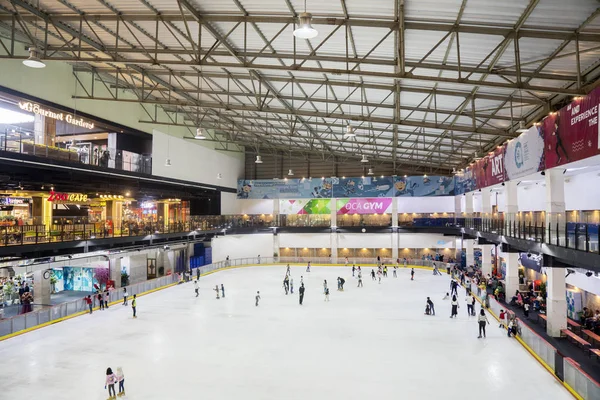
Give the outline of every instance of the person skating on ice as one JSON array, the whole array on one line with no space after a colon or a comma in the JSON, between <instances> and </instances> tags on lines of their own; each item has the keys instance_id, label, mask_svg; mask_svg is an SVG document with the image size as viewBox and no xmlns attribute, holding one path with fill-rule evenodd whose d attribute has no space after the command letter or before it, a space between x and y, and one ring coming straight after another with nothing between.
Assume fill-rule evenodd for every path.
<instances>
[{"instance_id":1,"label":"person skating on ice","mask_svg":"<svg viewBox=\"0 0 600 400\"><path fill-rule=\"evenodd\" d=\"M222 298L225 298L225 293L224 286L222 283L221 286Z\"/></svg>"},{"instance_id":2,"label":"person skating on ice","mask_svg":"<svg viewBox=\"0 0 600 400\"><path fill-rule=\"evenodd\" d=\"M131 303L132 305L133 318L137 318L136 312L137 308L137 303L136 294L134 294L133 297L133 299Z\"/></svg>"},{"instance_id":3,"label":"person skating on ice","mask_svg":"<svg viewBox=\"0 0 600 400\"><path fill-rule=\"evenodd\" d=\"M128 294L126 286L124 289L123 298L123 305L126 306L128 305L127 299L128 301Z\"/></svg>"},{"instance_id":4,"label":"person skating on ice","mask_svg":"<svg viewBox=\"0 0 600 400\"><path fill-rule=\"evenodd\" d=\"M115 399L116 399L115 384L116 382L117 384L117 378L110 367L106 370L105 390L107 387L109 392L109 396L108 400Z\"/></svg>"},{"instance_id":5,"label":"person skating on ice","mask_svg":"<svg viewBox=\"0 0 600 400\"><path fill-rule=\"evenodd\" d=\"M414 275L415 273L414 268L411 268L411 274L410 272L411 277L411 281L414 280Z\"/></svg>"},{"instance_id":6,"label":"person skating on ice","mask_svg":"<svg viewBox=\"0 0 600 400\"><path fill-rule=\"evenodd\" d=\"M479 334L478 338L482 338L482 332L484 339L486 336L486 332L485 327L486 329L486 324L489 325L489 322L485 314L485 312L483 308L482 308L478 317L479 333Z\"/></svg>"},{"instance_id":7,"label":"person skating on ice","mask_svg":"<svg viewBox=\"0 0 600 400\"><path fill-rule=\"evenodd\" d=\"M353 264L352 269L352 275L354 278L355 274L355 267Z\"/></svg>"},{"instance_id":8,"label":"person skating on ice","mask_svg":"<svg viewBox=\"0 0 600 400\"><path fill-rule=\"evenodd\" d=\"M457 298L455 295L452 297L451 306L451 314L450 318L456 317L458 314L458 303Z\"/></svg>"},{"instance_id":9,"label":"person skating on ice","mask_svg":"<svg viewBox=\"0 0 600 400\"><path fill-rule=\"evenodd\" d=\"M289 276L291 273L290 265L288 264L287 263L286 276Z\"/></svg>"},{"instance_id":10,"label":"person skating on ice","mask_svg":"<svg viewBox=\"0 0 600 400\"><path fill-rule=\"evenodd\" d=\"M435 315L435 311L434 304L430 298L431 297L427 297L427 305L430 307L431 313L434 317Z\"/></svg>"},{"instance_id":11,"label":"person skating on ice","mask_svg":"<svg viewBox=\"0 0 600 400\"><path fill-rule=\"evenodd\" d=\"M283 281L283 285L282 285L284 289L286 296L288 293L287 276L287 274Z\"/></svg>"},{"instance_id":12,"label":"person skating on ice","mask_svg":"<svg viewBox=\"0 0 600 400\"><path fill-rule=\"evenodd\" d=\"M393 268L393 277L396 278L397 278L397 268L396 264Z\"/></svg>"},{"instance_id":13,"label":"person skating on ice","mask_svg":"<svg viewBox=\"0 0 600 400\"><path fill-rule=\"evenodd\" d=\"M474 316L475 314L473 302L474 301L474 297L472 295L468 295L465 300L467 303L467 312L469 316Z\"/></svg>"},{"instance_id":14,"label":"person skating on ice","mask_svg":"<svg viewBox=\"0 0 600 400\"><path fill-rule=\"evenodd\" d=\"M124 382L124 375L123 371L121 367L118 367L117 370L116 376L118 384L118 396L120 397L125 395Z\"/></svg>"},{"instance_id":15,"label":"person skating on ice","mask_svg":"<svg viewBox=\"0 0 600 400\"><path fill-rule=\"evenodd\" d=\"M303 301L305 290L304 284L302 283L299 289L299 304L302 305L303 303Z\"/></svg>"},{"instance_id":16,"label":"person skating on ice","mask_svg":"<svg viewBox=\"0 0 600 400\"><path fill-rule=\"evenodd\" d=\"M451 294L458 296L457 290L458 286L458 282L454 280L452 280L451 283Z\"/></svg>"},{"instance_id":17,"label":"person skating on ice","mask_svg":"<svg viewBox=\"0 0 600 400\"><path fill-rule=\"evenodd\" d=\"M475 314L475 306L476 300L474 296L471 296L471 301L472 309L473 317Z\"/></svg>"},{"instance_id":18,"label":"person skating on ice","mask_svg":"<svg viewBox=\"0 0 600 400\"><path fill-rule=\"evenodd\" d=\"M307 264L306 272L310 272L311 261L310 263L310 260Z\"/></svg>"},{"instance_id":19,"label":"person skating on ice","mask_svg":"<svg viewBox=\"0 0 600 400\"><path fill-rule=\"evenodd\" d=\"M378 283L381 284L381 280L382 274L381 268L379 268L377 273L378 279Z\"/></svg>"},{"instance_id":20,"label":"person skating on ice","mask_svg":"<svg viewBox=\"0 0 600 400\"><path fill-rule=\"evenodd\" d=\"M443 300L448 300L450 297L449 293L447 292L443 298Z\"/></svg>"},{"instance_id":21,"label":"person skating on ice","mask_svg":"<svg viewBox=\"0 0 600 400\"><path fill-rule=\"evenodd\" d=\"M300 283L302 287L304 284L303 280L303 276L301 276L301 280Z\"/></svg>"},{"instance_id":22,"label":"person skating on ice","mask_svg":"<svg viewBox=\"0 0 600 400\"><path fill-rule=\"evenodd\" d=\"M383 276L386 277L387 277L387 270L388 272L387 266L384 265L383 268Z\"/></svg>"},{"instance_id":23,"label":"person skating on ice","mask_svg":"<svg viewBox=\"0 0 600 400\"><path fill-rule=\"evenodd\" d=\"M215 290L216 294L216 299L220 299L219 290L219 288L217 284L213 290Z\"/></svg>"},{"instance_id":24,"label":"person skating on ice","mask_svg":"<svg viewBox=\"0 0 600 400\"><path fill-rule=\"evenodd\" d=\"M197 280L194 280L194 288L196 296L194 297L198 297L199 295L199 285Z\"/></svg>"},{"instance_id":25,"label":"person skating on ice","mask_svg":"<svg viewBox=\"0 0 600 400\"><path fill-rule=\"evenodd\" d=\"M255 306L258 306L259 304L260 299L261 299L260 293L258 290L257 293L255 297Z\"/></svg>"},{"instance_id":26,"label":"person skating on ice","mask_svg":"<svg viewBox=\"0 0 600 400\"><path fill-rule=\"evenodd\" d=\"M363 287L362 274L359 270L358 275L358 283L357 287Z\"/></svg>"},{"instance_id":27,"label":"person skating on ice","mask_svg":"<svg viewBox=\"0 0 600 400\"><path fill-rule=\"evenodd\" d=\"M324 295L325 293L325 300L323 300L328 302L329 300L329 289L327 286L325 289Z\"/></svg>"},{"instance_id":28,"label":"person skating on ice","mask_svg":"<svg viewBox=\"0 0 600 400\"><path fill-rule=\"evenodd\" d=\"M502 309L500 310L499 319L499 328L504 328L505 321L506 315L505 311Z\"/></svg>"},{"instance_id":29,"label":"person skating on ice","mask_svg":"<svg viewBox=\"0 0 600 400\"><path fill-rule=\"evenodd\" d=\"M89 314L92 314L92 309L93 309L91 296L89 294L88 296L84 298L84 300L89 309Z\"/></svg>"},{"instance_id":30,"label":"person skating on ice","mask_svg":"<svg viewBox=\"0 0 600 400\"><path fill-rule=\"evenodd\" d=\"M327 286L327 282L328 281L324 280L323 285L323 292L324 294L327 290L328 284Z\"/></svg>"},{"instance_id":31,"label":"person skating on ice","mask_svg":"<svg viewBox=\"0 0 600 400\"><path fill-rule=\"evenodd\" d=\"M375 272L373 268L371 271L372 280L374 281L376 280L375 276Z\"/></svg>"},{"instance_id":32,"label":"person skating on ice","mask_svg":"<svg viewBox=\"0 0 600 400\"><path fill-rule=\"evenodd\" d=\"M343 278L339 277L338 276L339 285L339 289L340 291L344 291L344 287L343 287L345 283L345 280Z\"/></svg>"},{"instance_id":33,"label":"person skating on ice","mask_svg":"<svg viewBox=\"0 0 600 400\"><path fill-rule=\"evenodd\" d=\"M289 282L290 288L290 293L293 294L294 292L293 293L294 288L293 283L293 278L290 278Z\"/></svg>"}]
</instances>

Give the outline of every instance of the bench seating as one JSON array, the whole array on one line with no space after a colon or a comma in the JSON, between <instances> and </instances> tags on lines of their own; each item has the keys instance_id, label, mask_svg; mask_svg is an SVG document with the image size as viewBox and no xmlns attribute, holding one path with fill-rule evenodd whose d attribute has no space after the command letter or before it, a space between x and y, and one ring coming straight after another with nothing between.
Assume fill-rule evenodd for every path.
<instances>
[{"instance_id":1,"label":"bench seating","mask_svg":"<svg viewBox=\"0 0 600 400\"><path fill-rule=\"evenodd\" d=\"M591 347L591 344L577 335L571 331L567 329L564 329L560 332L568 338L573 340L575 343L580 345L583 347Z\"/></svg>"},{"instance_id":2,"label":"bench seating","mask_svg":"<svg viewBox=\"0 0 600 400\"><path fill-rule=\"evenodd\" d=\"M594 341L600 343L600 335L596 334L589 330L582 330L582 333L593 340Z\"/></svg>"},{"instance_id":3,"label":"bench seating","mask_svg":"<svg viewBox=\"0 0 600 400\"><path fill-rule=\"evenodd\" d=\"M578 329L576 330L581 330L581 325L575 321L569 318L567 318L567 321L568 325L573 326L571 327Z\"/></svg>"}]
</instances>

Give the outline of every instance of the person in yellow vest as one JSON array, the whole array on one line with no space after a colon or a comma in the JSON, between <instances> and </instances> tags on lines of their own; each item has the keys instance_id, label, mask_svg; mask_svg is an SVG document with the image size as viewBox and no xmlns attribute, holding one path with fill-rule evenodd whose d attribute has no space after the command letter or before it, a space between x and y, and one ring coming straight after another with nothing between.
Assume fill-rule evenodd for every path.
<instances>
[{"instance_id":1,"label":"person in yellow vest","mask_svg":"<svg viewBox=\"0 0 600 400\"><path fill-rule=\"evenodd\" d=\"M136 309L137 303L136 294L134 294L133 297L133 299L131 303L132 307L133 314L133 318L137 318L136 313Z\"/></svg>"}]
</instances>

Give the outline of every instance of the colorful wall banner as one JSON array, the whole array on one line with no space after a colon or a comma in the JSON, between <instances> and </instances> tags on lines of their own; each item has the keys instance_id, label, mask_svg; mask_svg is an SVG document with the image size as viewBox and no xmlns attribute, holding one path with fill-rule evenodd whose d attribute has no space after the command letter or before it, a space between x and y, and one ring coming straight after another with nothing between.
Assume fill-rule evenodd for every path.
<instances>
[{"instance_id":1,"label":"colorful wall banner","mask_svg":"<svg viewBox=\"0 0 600 400\"><path fill-rule=\"evenodd\" d=\"M321 178L315 178L311 179L263 180L238 180L237 195L237 199L281 199L324 198L331 198L333 184L331 178L319 179Z\"/></svg>"},{"instance_id":2,"label":"colorful wall banner","mask_svg":"<svg viewBox=\"0 0 600 400\"><path fill-rule=\"evenodd\" d=\"M331 212L331 199L302 199L298 200L279 200L280 214L285 215L314 214L320 214L329 215Z\"/></svg>"},{"instance_id":3,"label":"colorful wall banner","mask_svg":"<svg viewBox=\"0 0 600 400\"><path fill-rule=\"evenodd\" d=\"M456 175L454 180L455 188L455 195L459 195L476 190L478 188L477 184L476 175L474 169L470 167L466 168L464 172Z\"/></svg>"},{"instance_id":4,"label":"colorful wall banner","mask_svg":"<svg viewBox=\"0 0 600 400\"><path fill-rule=\"evenodd\" d=\"M474 164L473 169L477 188L481 188L501 183L506 180L506 175L504 166L505 146L500 146L493 151Z\"/></svg>"},{"instance_id":5,"label":"colorful wall banner","mask_svg":"<svg viewBox=\"0 0 600 400\"><path fill-rule=\"evenodd\" d=\"M449 196L454 195L455 189L455 183L453 177L435 176L410 176L406 177L394 177L394 197L418 197L441 196Z\"/></svg>"},{"instance_id":6,"label":"colorful wall banner","mask_svg":"<svg viewBox=\"0 0 600 400\"><path fill-rule=\"evenodd\" d=\"M533 173L541 171L544 167L544 141L543 134L538 126L532 126L529 130L518 137L508 142L505 147L504 168L505 166L507 180L511 180L524 177Z\"/></svg>"},{"instance_id":7,"label":"colorful wall banner","mask_svg":"<svg viewBox=\"0 0 600 400\"><path fill-rule=\"evenodd\" d=\"M350 214L376 214L391 213L392 204L393 198L355 198L351 199L337 199L337 215Z\"/></svg>"},{"instance_id":8,"label":"colorful wall banner","mask_svg":"<svg viewBox=\"0 0 600 400\"><path fill-rule=\"evenodd\" d=\"M577 99L553 115L548 116L541 124L544 132L545 152L545 168L549 169L557 166L587 158L600 154L600 125L598 121L598 114L600 103L600 86L583 98Z\"/></svg>"},{"instance_id":9,"label":"colorful wall banner","mask_svg":"<svg viewBox=\"0 0 600 400\"><path fill-rule=\"evenodd\" d=\"M344 197L351 198L376 197L393 197L393 177L372 177L368 176L363 178L359 177L351 178L342 178L334 179L333 192L333 198L340 198Z\"/></svg>"}]
</instances>

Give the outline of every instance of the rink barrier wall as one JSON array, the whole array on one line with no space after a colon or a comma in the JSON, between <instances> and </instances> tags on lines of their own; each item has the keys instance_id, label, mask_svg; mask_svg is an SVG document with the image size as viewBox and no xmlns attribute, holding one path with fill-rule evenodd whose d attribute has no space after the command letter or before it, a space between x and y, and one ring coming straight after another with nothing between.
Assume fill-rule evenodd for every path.
<instances>
[{"instance_id":1,"label":"rink barrier wall","mask_svg":"<svg viewBox=\"0 0 600 400\"><path fill-rule=\"evenodd\" d=\"M555 373L556 369L556 349L519 319L517 318L519 327L518 334L515 338L538 362L578 400L593 400L600 399L600 385L592 378L579 368L579 364L570 358L563 358L564 381ZM488 295L488 302L489 303L488 312L499 322L499 311L506 308L495 299L493 295ZM472 289L472 293L478 302L485 307L481 297L477 295L477 291Z\"/></svg>"}]
</instances>

